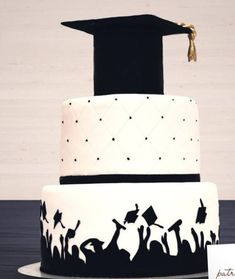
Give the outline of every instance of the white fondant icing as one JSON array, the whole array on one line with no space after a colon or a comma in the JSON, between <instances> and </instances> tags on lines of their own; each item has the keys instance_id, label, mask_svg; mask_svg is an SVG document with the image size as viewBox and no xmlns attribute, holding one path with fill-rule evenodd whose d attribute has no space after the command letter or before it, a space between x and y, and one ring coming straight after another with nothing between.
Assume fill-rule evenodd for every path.
<instances>
[{"instance_id":1,"label":"white fondant icing","mask_svg":"<svg viewBox=\"0 0 235 279\"><path fill-rule=\"evenodd\" d=\"M95 184L78 185L48 186L44 187L42 194L42 201L46 203L47 216L46 217L49 223L43 220L44 236L47 229L53 237L53 244L60 248L60 235L65 236L68 229L76 226L78 220L82 221L74 238L70 239L69 246L69 252L75 243L79 247L82 242L90 238L97 238L104 242L104 248L109 243L115 230L115 225L111 220L115 218L119 222L123 224L127 212L135 209L135 203L139 208L138 217L135 223L125 224L126 230L121 230L120 236L118 240L118 246L128 251L133 258L138 248L139 242L139 238L137 229L143 224L146 230L147 224L142 215L149 206L153 206L158 218L156 222L165 227L162 229L156 226L151 226L151 238L161 242L161 236L166 232L171 255L176 255L177 251L177 247L176 238L174 232L168 232L168 228L179 219L181 219L180 234L182 239L186 239L190 244L193 252L195 249L195 242L190 228L194 228L199 237L200 243L200 232L203 232L205 241L211 241L210 231L213 231L216 235L218 240L219 219L217 190L215 185L211 183L147 183ZM201 205L200 198L203 202L207 212L205 223L200 224L196 222L198 209ZM54 223L53 216L58 209L62 214L62 222L65 228L58 224L54 229ZM81 257L84 257L81 252Z\"/></svg>"},{"instance_id":2,"label":"white fondant icing","mask_svg":"<svg viewBox=\"0 0 235 279\"><path fill-rule=\"evenodd\" d=\"M60 172L60 176L77 175L120 174L187 174L200 173L200 153L198 111L195 101L187 97L156 95L128 94L112 95L89 97L85 97L67 100L63 105Z\"/></svg>"}]
</instances>

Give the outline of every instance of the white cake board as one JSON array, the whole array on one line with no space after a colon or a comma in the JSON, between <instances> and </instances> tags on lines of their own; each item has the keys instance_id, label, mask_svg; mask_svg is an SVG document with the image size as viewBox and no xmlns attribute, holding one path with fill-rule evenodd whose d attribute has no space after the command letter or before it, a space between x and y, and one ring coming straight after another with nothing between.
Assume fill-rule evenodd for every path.
<instances>
[{"instance_id":1,"label":"white cake board","mask_svg":"<svg viewBox=\"0 0 235 279\"><path fill-rule=\"evenodd\" d=\"M44 273L40 271L40 262L39 262L28 265L24 266L23 266L18 269L18 272L24 275L40 278L57 279L70 279L79 278L81 279L81 277L72 277L55 275ZM186 275L182 275L163 277L154 277L152 278L161 279L182 279L201 278L207 278L208 274L206 273L197 273L199 274Z\"/></svg>"}]
</instances>

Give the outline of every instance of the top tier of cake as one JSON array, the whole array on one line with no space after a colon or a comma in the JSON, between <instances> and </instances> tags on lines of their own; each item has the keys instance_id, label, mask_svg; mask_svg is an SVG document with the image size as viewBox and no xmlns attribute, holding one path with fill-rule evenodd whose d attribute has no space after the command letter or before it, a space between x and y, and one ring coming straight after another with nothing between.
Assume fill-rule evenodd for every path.
<instances>
[{"instance_id":1,"label":"top tier of cake","mask_svg":"<svg viewBox=\"0 0 235 279\"><path fill-rule=\"evenodd\" d=\"M61 155L61 163L60 167L61 183L81 183L85 177L96 177L93 182L97 182L97 176L105 175L107 181L107 176L127 177L123 181L129 176L141 175L154 177L155 181L199 181L200 165L199 121L197 105L193 99L187 97L156 95L132 94L118 95L113 95L77 98L65 101L63 105L62 120Z\"/></svg>"}]
</instances>

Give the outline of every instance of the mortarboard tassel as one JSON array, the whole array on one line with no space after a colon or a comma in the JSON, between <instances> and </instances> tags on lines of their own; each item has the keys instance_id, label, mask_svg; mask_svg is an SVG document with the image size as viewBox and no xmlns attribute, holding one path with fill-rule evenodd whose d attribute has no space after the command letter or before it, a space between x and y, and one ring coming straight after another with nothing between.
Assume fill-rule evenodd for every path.
<instances>
[{"instance_id":1,"label":"mortarboard tassel","mask_svg":"<svg viewBox=\"0 0 235 279\"><path fill-rule=\"evenodd\" d=\"M194 40L195 40L197 34L195 29L194 25L190 24L181 23L178 25L182 25L180 26L185 27L191 29L192 32L188 35L189 40L188 57L188 62L193 61L197 62L197 57L196 48Z\"/></svg>"}]
</instances>

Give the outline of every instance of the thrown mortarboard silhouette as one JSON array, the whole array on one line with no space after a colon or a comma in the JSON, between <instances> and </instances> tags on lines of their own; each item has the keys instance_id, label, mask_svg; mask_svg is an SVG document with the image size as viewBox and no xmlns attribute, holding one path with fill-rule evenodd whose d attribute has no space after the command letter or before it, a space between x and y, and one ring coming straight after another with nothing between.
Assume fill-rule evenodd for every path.
<instances>
[{"instance_id":1,"label":"thrown mortarboard silhouette","mask_svg":"<svg viewBox=\"0 0 235 279\"><path fill-rule=\"evenodd\" d=\"M202 199L200 199L200 201L201 205L198 209L196 220L196 223L203 224L201 223L205 223L206 215L207 217L206 208L203 203Z\"/></svg>"},{"instance_id":2,"label":"thrown mortarboard silhouette","mask_svg":"<svg viewBox=\"0 0 235 279\"><path fill-rule=\"evenodd\" d=\"M141 15L85 20L62 22L62 25L94 35L94 91L95 95L99 95L121 93L163 94L163 56L162 37L168 35L186 33L189 37L190 41L189 54L188 53L189 60L196 60L196 55L194 41L196 33L193 25L177 24L153 15Z\"/></svg>"},{"instance_id":3,"label":"thrown mortarboard silhouette","mask_svg":"<svg viewBox=\"0 0 235 279\"><path fill-rule=\"evenodd\" d=\"M76 231L78 228L81 222L79 221L81 220L78 220L76 225L75 229L68 229L68 230L66 234L65 239L67 239L67 240L75 237Z\"/></svg>"},{"instance_id":4,"label":"thrown mortarboard silhouette","mask_svg":"<svg viewBox=\"0 0 235 279\"><path fill-rule=\"evenodd\" d=\"M158 218L152 206L150 206L142 215L144 218L148 225L148 226L155 225L161 228L165 228L164 227L160 225L155 223Z\"/></svg>"},{"instance_id":5,"label":"thrown mortarboard silhouette","mask_svg":"<svg viewBox=\"0 0 235 279\"><path fill-rule=\"evenodd\" d=\"M129 223L135 223L136 219L137 221L139 209L138 206L138 204L135 204L136 209L131 211L127 212L124 222L124 224Z\"/></svg>"},{"instance_id":6,"label":"thrown mortarboard silhouette","mask_svg":"<svg viewBox=\"0 0 235 279\"><path fill-rule=\"evenodd\" d=\"M54 229L56 227L58 223L60 223L63 229L64 228L66 227L63 225L61 219L62 221L62 212L59 212L59 210L57 210L53 218L54 220Z\"/></svg>"},{"instance_id":7,"label":"thrown mortarboard silhouette","mask_svg":"<svg viewBox=\"0 0 235 279\"><path fill-rule=\"evenodd\" d=\"M44 220L48 223L49 223L46 217L47 213L45 200L42 204L41 202L40 209L40 216L42 216L43 220Z\"/></svg>"}]
</instances>

